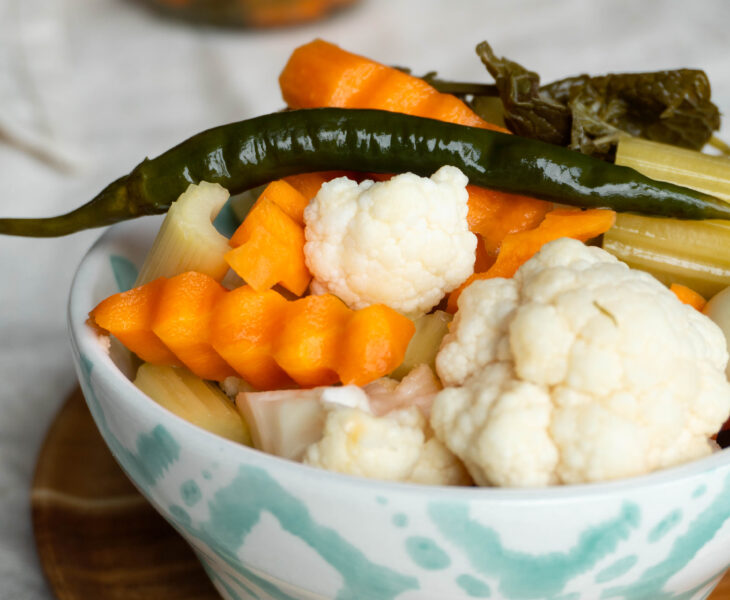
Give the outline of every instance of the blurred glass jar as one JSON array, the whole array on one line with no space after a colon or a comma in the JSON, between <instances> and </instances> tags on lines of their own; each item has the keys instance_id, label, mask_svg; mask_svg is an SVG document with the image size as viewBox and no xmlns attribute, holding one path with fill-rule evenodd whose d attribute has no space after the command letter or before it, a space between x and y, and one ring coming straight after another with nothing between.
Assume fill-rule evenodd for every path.
<instances>
[{"instance_id":1,"label":"blurred glass jar","mask_svg":"<svg viewBox=\"0 0 730 600\"><path fill-rule=\"evenodd\" d=\"M172 16L183 18L192 22L224 26L273 27L291 25L316 20L324 17L330 13L347 5L355 3L359 0L142 0L147 4Z\"/></svg>"}]
</instances>

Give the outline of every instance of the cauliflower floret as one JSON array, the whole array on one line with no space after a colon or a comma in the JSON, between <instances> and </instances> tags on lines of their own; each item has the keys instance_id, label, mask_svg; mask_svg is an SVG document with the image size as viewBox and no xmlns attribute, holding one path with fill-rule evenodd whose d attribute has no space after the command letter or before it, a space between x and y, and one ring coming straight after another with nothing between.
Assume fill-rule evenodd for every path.
<instances>
[{"instance_id":1,"label":"cauliflower floret","mask_svg":"<svg viewBox=\"0 0 730 600\"><path fill-rule=\"evenodd\" d=\"M325 183L304 212L306 242L304 249L307 265L314 277L312 288L319 293L332 292L352 308L359 309L379 302L410 316L423 315L472 274L475 257L476 236L468 230L466 178L457 167L443 166L429 180L410 173L399 175L386 182L365 181L359 184L344 177Z\"/></svg>"},{"instance_id":2,"label":"cauliflower floret","mask_svg":"<svg viewBox=\"0 0 730 600\"><path fill-rule=\"evenodd\" d=\"M605 480L641 474L708 455L714 447L710 439L730 413L730 386L724 372L728 356L722 331L698 311L681 303L667 288L646 273L633 270L604 251L567 238L548 243L511 278L476 281L463 292L450 333L446 335L436 361L437 372L447 387L433 401L431 424L437 436L461 459L479 485L533 486Z\"/></svg>"},{"instance_id":3,"label":"cauliflower floret","mask_svg":"<svg viewBox=\"0 0 730 600\"><path fill-rule=\"evenodd\" d=\"M473 481L462 462L439 440L431 434L422 447L420 455L410 475L406 481L416 483L430 485L443 485L466 486L473 485Z\"/></svg>"},{"instance_id":4,"label":"cauliflower floret","mask_svg":"<svg viewBox=\"0 0 730 600\"><path fill-rule=\"evenodd\" d=\"M327 408L323 439L307 447L303 463L343 473L387 480L446 485L468 485L471 481L464 468L456 457L440 442L431 436L427 421L420 410L415 407L393 411L382 417L376 417L360 409L332 405Z\"/></svg>"},{"instance_id":5,"label":"cauliflower floret","mask_svg":"<svg viewBox=\"0 0 730 600\"><path fill-rule=\"evenodd\" d=\"M304 457L303 463L343 473L388 480L405 480L412 471L419 457L424 438L421 412L414 408L393 412L384 417L377 418L357 408L333 408L328 410L322 439L308 448Z\"/></svg>"}]
</instances>

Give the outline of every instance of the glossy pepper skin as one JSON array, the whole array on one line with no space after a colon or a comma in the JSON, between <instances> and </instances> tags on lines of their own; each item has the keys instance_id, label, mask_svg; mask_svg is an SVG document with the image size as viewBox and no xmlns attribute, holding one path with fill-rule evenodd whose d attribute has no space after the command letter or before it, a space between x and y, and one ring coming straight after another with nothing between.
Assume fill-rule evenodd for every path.
<instances>
[{"instance_id":1,"label":"glossy pepper skin","mask_svg":"<svg viewBox=\"0 0 730 600\"><path fill-rule=\"evenodd\" d=\"M671 184L654 181L629 168L617 166L561 147L508 134L385 111L331 108L279 112L203 131L153 159L146 159L126 175L113 182L87 204L67 214L50 218L28 219L0 219L0 233L40 237L59 236L144 215L164 213L189 184L204 181L219 183L235 194L288 175L325 170L348 170L389 173L410 171L427 177L444 165L458 166L468 177L471 184L586 208L605 207L620 211L689 219L730 219L730 205L705 194Z\"/></svg>"}]
</instances>

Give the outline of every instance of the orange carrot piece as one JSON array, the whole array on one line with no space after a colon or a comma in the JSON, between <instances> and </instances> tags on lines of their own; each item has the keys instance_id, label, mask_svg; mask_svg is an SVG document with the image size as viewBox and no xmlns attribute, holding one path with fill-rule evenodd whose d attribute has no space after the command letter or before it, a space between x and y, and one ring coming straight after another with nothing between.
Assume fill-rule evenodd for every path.
<instances>
[{"instance_id":1,"label":"orange carrot piece","mask_svg":"<svg viewBox=\"0 0 730 600\"><path fill-rule=\"evenodd\" d=\"M483 120L477 115L462 101L453 95L436 92L431 94L423 104L421 110L416 116L422 116L453 123L470 126L484 128L509 133L506 129Z\"/></svg>"},{"instance_id":2,"label":"orange carrot piece","mask_svg":"<svg viewBox=\"0 0 730 600\"><path fill-rule=\"evenodd\" d=\"M469 209L468 216L469 229L483 238L486 252L495 257L505 236L537 227L552 207L552 203L524 196L514 194L496 193L492 190L470 185L467 189L469 193L468 205Z\"/></svg>"},{"instance_id":3,"label":"orange carrot piece","mask_svg":"<svg viewBox=\"0 0 730 600\"><path fill-rule=\"evenodd\" d=\"M235 375L235 371L229 366L213 348L209 339L209 324L215 305L225 293L225 288L208 275L192 271L168 279L163 286L152 323L152 330L162 341L192 373L204 379L220 381L229 376Z\"/></svg>"},{"instance_id":4,"label":"orange carrot piece","mask_svg":"<svg viewBox=\"0 0 730 600\"><path fill-rule=\"evenodd\" d=\"M267 199L270 200L280 208L293 220L302 227L304 223L303 218L303 213L310 199L303 194L295 187L285 180L278 180L272 182L266 187L257 201L257 203L262 202Z\"/></svg>"},{"instance_id":5,"label":"orange carrot piece","mask_svg":"<svg viewBox=\"0 0 730 600\"><path fill-rule=\"evenodd\" d=\"M332 385L340 379L336 370L340 352L340 343L343 337L344 327L353 312L338 298L330 294L304 297L288 304L282 330L276 340L272 355L279 366L301 386L309 387Z\"/></svg>"},{"instance_id":6,"label":"orange carrot piece","mask_svg":"<svg viewBox=\"0 0 730 600\"><path fill-rule=\"evenodd\" d=\"M342 107L359 108L367 108L406 113L418 116L437 118L435 113L444 111L440 104L436 106L436 99L449 98L459 101L455 97L441 94L423 80L378 63L376 71L372 72L369 78L361 80L359 89L353 91L351 97L342 99Z\"/></svg>"},{"instance_id":7,"label":"orange carrot piece","mask_svg":"<svg viewBox=\"0 0 730 600\"><path fill-rule=\"evenodd\" d=\"M688 287L677 283L672 283L669 288L677 297L682 303L689 305L701 312L707 303L707 300L700 294Z\"/></svg>"},{"instance_id":8,"label":"orange carrot piece","mask_svg":"<svg viewBox=\"0 0 730 600\"><path fill-rule=\"evenodd\" d=\"M228 243L234 248L239 247L250 240L262 226L278 238L285 239L299 226L266 192L273 184L269 184L249 212L244 220L231 237Z\"/></svg>"},{"instance_id":9,"label":"orange carrot piece","mask_svg":"<svg viewBox=\"0 0 730 600\"><path fill-rule=\"evenodd\" d=\"M272 290L257 292L249 286L242 286L224 294L217 302L210 323L210 339L214 348L233 369L244 379L259 390L280 389L293 386L293 382L275 362L271 355L272 343L279 331L284 317L287 302L281 295Z\"/></svg>"},{"instance_id":10,"label":"orange carrot piece","mask_svg":"<svg viewBox=\"0 0 730 600\"><path fill-rule=\"evenodd\" d=\"M354 90L358 89L362 80L371 76L375 72L382 70L383 66L365 58L339 50L336 46L318 39L294 50L279 79L282 96L291 108L313 108L325 106L340 106L343 101L351 96Z\"/></svg>"},{"instance_id":11,"label":"orange carrot piece","mask_svg":"<svg viewBox=\"0 0 730 600\"><path fill-rule=\"evenodd\" d=\"M144 285L111 296L100 303L90 312L90 319L96 326L118 338L124 346L144 361L152 364L181 366L183 365L152 330L152 323L162 290L167 278L161 277Z\"/></svg>"},{"instance_id":12,"label":"orange carrot piece","mask_svg":"<svg viewBox=\"0 0 730 600\"><path fill-rule=\"evenodd\" d=\"M311 279L311 275L306 267L304 255L304 229L291 218L277 205L269 197L259 199L231 238L230 244L235 247L224 256L227 263L243 280L257 291L268 289L278 283L299 297L305 292Z\"/></svg>"},{"instance_id":13,"label":"orange carrot piece","mask_svg":"<svg viewBox=\"0 0 730 600\"><path fill-rule=\"evenodd\" d=\"M477 238L477 244L475 254L474 272L477 273L486 271L493 265L496 260L496 255L492 254L486 249L486 245L483 238L478 235Z\"/></svg>"},{"instance_id":14,"label":"orange carrot piece","mask_svg":"<svg viewBox=\"0 0 730 600\"><path fill-rule=\"evenodd\" d=\"M549 212L537 228L505 236L495 265L489 271L491 277L512 277L519 267L537 253L544 244L563 237L568 237L585 242L604 233L614 224L616 216L615 211L604 209L575 210L571 209L559 209Z\"/></svg>"},{"instance_id":15,"label":"orange carrot piece","mask_svg":"<svg viewBox=\"0 0 730 600\"><path fill-rule=\"evenodd\" d=\"M235 372L260 391L292 387L330 385L339 382L363 385L392 372L402 361L415 328L411 320L383 305L376 305L354 312L334 295L309 296L289 302L280 294L270 289L259 292L247 285L227 291L210 277L202 273L188 272L169 279L162 277L128 292L112 296L98 305L90 314L91 324L115 335L143 360L157 364L183 366L179 359L198 377L221 380Z\"/></svg>"},{"instance_id":16,"label":"orange carrot piece","mask_svg":"<svg viewBox=\"0 0 730 600\"><path fill-rule=\"evenodd\" d=\"M443 94L421 79L407 74L364 57L351 53L321 39L317 39L296 49L292 54L279 78L283 98L290 108L342 107L349 108L373 108L434 118L471 126L483 127L503 131L500 127L486 122L469 109L467 105L453 95Z\"/></svg>"},{"instance_id":17,"label":"orange carrot piece","mask_svg":"<svg viewBox=\"0 0 730 600\"><path fill-rule=\"evenodd\" d=\"M411 320L385 305L380 304L370 306L354 312L348 322L339 355L338 373L343 384L364 385L390 373L402 363L409 343L415 331L415 325Z\"/></svg>"},{"instance_id":18,"label":"orange carrot piece","mask_svg":"<svg viewBox=\"0 0 730 600\"><path fill-rule=\"evenodd\" d=\"M316 196L323 183L330 181L336 178L345 176L351 179L359 179L361 174L345 171L327 171L325 172L316 172L294 175L283 178L283 180L293 187L305 197L307 203Z\"/></svg>"},{"instance_id":19,"label":"orange carrot piece","mask_svg":"<svg viewBox=\"0 0 730 600\"><path fill-rule=\"evenodd\" d=\"M505 235L495 263L485 272L475 273L471 277L449 296L447 311L453 313L457 311L457 300L462 291L475 280L499 277L512 277L519 267L537 253L544 244L563 237L570 237L584 242L605 232L614 224L616 215L614 211L603 209L577 210L566 210L560 209L549 212L538 228Z\"/></svg>"}]
</instances>

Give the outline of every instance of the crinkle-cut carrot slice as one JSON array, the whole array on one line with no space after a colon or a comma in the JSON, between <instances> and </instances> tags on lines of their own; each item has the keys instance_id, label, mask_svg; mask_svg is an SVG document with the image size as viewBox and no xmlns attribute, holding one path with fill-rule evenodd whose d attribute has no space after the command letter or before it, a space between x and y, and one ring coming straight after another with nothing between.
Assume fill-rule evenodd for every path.
<instances>
[{"instance_id":1,"label":"crinkle-cut carrot slice","mask_svg":"<svg viewBox=\"0 0 730 600\"><path fill-rule=\"evenodd\" d=\"M354 312L335 296L328 294L288 301L273 289L258 291L247 285L228 291L204 273L188 272L169 279L161 278L125 293L115 295L102 302L89 314L92 324L118 336L127 347L148 362L155 361L162 365L181 365L175 354L199 377L221 380L235 372L256 388L263 390L330 385L337 383L363 385L388 374L402 363L415 327L411 320L385 305L375 305Z\"/></svg>"},{"instance_id":2,"label":"crinkle-cut carrot slice","mask_svg":"<svg viewBox=\"0 0 730 600\"><path fill-rule=\"evenodd\" d=\"M214 348L229 365L244 379L259 390L281 389L294 386L293 382L275 362L271 355L272 343L279 333L284 317L287 302L284 297L272 290L257 292L249 286L242 286L226 293L218 300L210 325L210 339Z\"/></svg>"},{"instance_id":3,"label":"crinkle-cut carrot slice","mask_svg":"<svg viewBox=\"0 0 730 600\"><path fill-rule=\"evenodd\" d=\"M415 331L415 325L411 320L385 305L379 304L355 311L347 323L337 369L342 383L362 386L391 372L401 364L410 341Z\"/></svg>"},{"instance_id":4,"label":"crinkle-cut carrot slice","mask_svg":"<svg viewBox=\"0 0 730 600\"><path fill-rule=\"evenodd\" d=\"M288 304L282 329L276 340L273 352L273 357L289 376L302 386L311 387L334 384L340 380L337 370L341 341L344 335L344 328L353 311L334 295L325 294L305 297Z\"/></svg>"},{"instance_id":5,"label":"crinkle-cut carrot slice","mask_svg":"<svg viewBox=\"0 0 730 600\"><path fill-rule=\"evenodd\" d=\"M218 302L225 293L225 288L211 277L202 273L190 271L168 279L162 288L152 324L152 330L162 341L192 373L204 379L220 381L229 376L235 375L235 371L229 366L213 348L209 340L210 320Z\"/></svg>"},{"instance_id":6,"label":"crinkle-cut carrot slice","mask_svg":"<svg viewBox=\"0 0 730 600\"><path fill-rule=\"evenodd\" d=\"M168 278L160 277L144 285L111 296L99 303L90 313L90 318L93 324L117 337L125 347L146 362L159 365L183 366L183 365L152 330L152 324L161 293Z\"/></svg>"}]
</instances>

